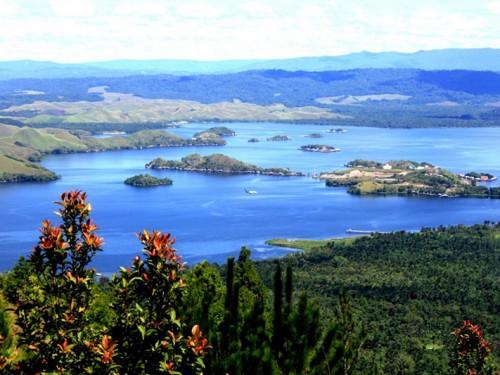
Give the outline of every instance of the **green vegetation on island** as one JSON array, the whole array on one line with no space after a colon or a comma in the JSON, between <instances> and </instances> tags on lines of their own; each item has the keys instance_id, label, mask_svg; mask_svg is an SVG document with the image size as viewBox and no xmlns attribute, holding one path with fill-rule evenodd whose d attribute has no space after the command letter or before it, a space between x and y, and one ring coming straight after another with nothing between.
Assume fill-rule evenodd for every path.
<instances>
[{"instance_id":1,"label":"green vegetation on island","mask_svg":"<svg viewBox=\"0 0 500 375\"><path fill-rule=\"evenodd\" d=\"M237 160L222 154L213 154L208 156L204 156L197 154L191 154L184 157L180 160L165 160L161 158L157 158L146 164L146 168L157 169L179 170L196 172L211 173L236 174L254 174L280 176L302 176L302 172L297 172L291 171L287 168L263 168Z\"/></svg>"},{"instance_id":2,"label":"green vegetation on island","mask_svg":"<svg viewBox=\"0 0 500 375\"><path fill-rule=\"evenodd\" d=\"M324 153L337 152L341 150L339 149L328 145L314 144L310 144L308 145L304 145L300 147L300 150L308 152L317 152Z\"/></svg>"},{"instance_id":3,"label":"green vegetation on island","mask_svg":"<svg viewBox=\"0 0 500 375\"><path fill-rule=\"evenodd\" d=\"M286 135L276 135L268 138L267 137L267 141L273 141L277 142L284 141L288 141L292 139Z\"/></svg>"},{"instance_id":4,"label":"green vegetation on island","mask_svg":"<svg viewBox=\"0 0 500 375\"><path fill-rule=\"evenodd\" d=\"M367 195L404 195L427 196L456 197L500 198L500 188L477 185L475 181L456 174L428 163L419 163L405 160L383 163L366 160L355 160L345 164L349 169L340 171L321 173L319 178L326 180L326 185L331 187L344 186L348 187L348 192L352 194Z\"/></svg>"},{"instance_id":5,"label":"green vegetation on island","mask_svg":"<svg viewBox=\"0 0 500 375\"><path fill-rule=\"evenodd\" d=\"M124 182L125 184L130 185L136 187L151 187L168 185L172 185L173 181L168 178L159 178L152 176L148 174L142 174L127 178Z\"/></svg>"},{"instance_id":6,"label":"green vegetation on island","mask_svg":"<svg viewBox=\"0 0 500 375\"><path fill-rule=\"evenodd\" d=\"M207 135L208 134L214 134L220 137L236 136L236 132L235 131L224 126L220 126L218 127L212 127L208 129L194 134L193 137L196 138L202 137Z\"/></svg>"},{"instance_id":7,"label":"green vegetation on island","mask_svg":"<svg viewBox=\"0 0 500 375\"><path fill-rule=\"evenodd\" d=\"M62 373L71 375L88 373L113 374L251 374L286 375L290 374L333 375L396 374L495 375L500 368L500 317L498 313L500 297L500 225L493 223L464 227L425 229L416 233L399 232L335 240L277 240L273 243L306 249L279 260L252 262L249 249L243 247L237 259L229 258L225 267L203 262L187 268L174 248L175 238L165 233L145 230L138 234L142 250L127 268L123 267L110 279L99 278L91 264L103 249L104 240L97 235L97 227L90 217L92 208L83 192L63 193L59 204L60 224L43 221L39 240L28 259L21 258L13 270L0 275L0 372L7 374Z\"/></svg>"},{"instance_id":8,"label":"green vegetation on island","mask_svg":"<svg viewBox=\"0 0 500 375\"><path fill-rule=\"evenodd\" d=\"M156 147L201 146L221 146L225 144L224 140L216 135L209 139L186 139L161 130L145 130L136 132L129 135L117 135L105 138L97 138L84 131L47 128L39 129L0 124L0 183L7 182L31 182L52 181L58 176L37 164L45 154L54 154L105 151L127 149L136 149Z\"/></svg>"},{"instance_id":9,"label":"green vegetation on island","mask_svg":"<svg viewBox=\"0 0 500 375\"><path fill-rule=\"evenodd\" d=\"M322 138L323 136L322 134L318 133L310 133L312 134L308 134L303 137L310 138Z\"/></svg>"},{"instance_id":10,"label":"green vegetation on island","mask_svg":"<svg viewBox=\"0 0 500 375\"><path fill-rule=\"evenodd\" d=\"M256 143L261 141L257 138L252 137L254 138L249 138L248 141L250 143Z\"/></svg>"}]
</instances>

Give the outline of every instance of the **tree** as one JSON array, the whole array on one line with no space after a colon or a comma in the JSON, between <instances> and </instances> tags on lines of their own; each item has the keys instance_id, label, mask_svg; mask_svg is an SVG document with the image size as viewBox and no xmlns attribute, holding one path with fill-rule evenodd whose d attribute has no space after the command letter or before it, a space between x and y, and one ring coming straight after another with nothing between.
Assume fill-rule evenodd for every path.
<instances>
[{"instance_id":1,"label":"tree","mask_svg":"<svg viewBox=\"0 0 500 375\"><path fill-rule=\"evenodd\" d=\"M158 231L150 232L145 230L138 236L143 246L144 260L137 256L129 269L122 268L119 275L113 281L116 297L112 306L116 312L117 320L112 332L119 350L116 356L116 362L124 374L158 374L162 373L179 374L201 374L204 367L203 359L209 348L208 341L203 335L199 325L194 325L189 333L179 314L186 285L180 276L183 266L180 258L172 246L176 240L169 234L164 234Z\"/></svg>"},{"instance_id":2,"label":"tree","mask_svg":"<svg viewBox=\"0 0 500 375\"><path fill-rule=\"evenodd\" d=\"M29 267L21 262L21 267L30 272L24 276L24 281L14 294L18 324L20 328L18 339L19 345L27 354L17 365L21 373L32 372L83 373L92 367L99 367L103 374L111 370L113 351L105 352L109 347L104 342L111 343L109 337L89 328L88 312L91 301L95 272L89 265L93 257L101 248L103 240L95 234L97 227L90 218L91 206L86 200L86 194L78 190L61 194L61 200L55 203L61 206L57 213L63 222L58 226L53 226L49 220L43 221L39 241L28 260ZM89 342L100 342L94 348Z\"/></svg>"}]
</instances>

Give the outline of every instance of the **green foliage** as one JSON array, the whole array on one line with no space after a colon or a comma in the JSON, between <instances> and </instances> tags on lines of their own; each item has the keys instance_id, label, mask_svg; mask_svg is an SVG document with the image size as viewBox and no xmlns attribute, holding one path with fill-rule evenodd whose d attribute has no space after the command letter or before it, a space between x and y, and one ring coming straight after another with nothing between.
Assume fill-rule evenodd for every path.
<instances>
[{"instance_id":1,"label":"green foliage","mask_svg":"<svg viewBox=\"0 0 500 375\"><path fill-rule=\"evenodd\" d=\"M190 272L186 273L186 284L189 285L183 300L184 302L185 316L190 323L198 322L205 330L209 338L214 332L210 331L212 327L217 327L222 321L224 314L224 303L225 291L220 271L214 266L205 261L196 264Z\"/></svg>"},{"instance_id":2,"label":"green foliage","mask_svg":"<svg viewBox=\"0 0 500 375\"><path fill-rule=\"evenodd\" d=\"M17 354L14 331L14 319L13 314L9 311L7 303L2 295L0 295L0 370L4 369L10 365L17 360Z\"/></svg>"}]
</instances>

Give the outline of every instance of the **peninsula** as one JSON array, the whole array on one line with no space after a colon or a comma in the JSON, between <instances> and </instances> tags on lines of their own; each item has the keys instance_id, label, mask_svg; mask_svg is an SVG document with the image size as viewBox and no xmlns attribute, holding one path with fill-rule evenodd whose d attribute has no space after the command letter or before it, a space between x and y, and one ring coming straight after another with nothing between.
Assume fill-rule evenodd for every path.
<instances>
[{"instance_id":1,"label":"peninsula","mask_svg":"<svg viewBox=\"0 0 500 375\"><path fill-rule=\"evenodd\" d=\"M352 194L365 195L403 195L426 196L453 197L500 198L500 187L488 187L476 185L475 181L465 178L446 170L428 163L419 163L405 160L383 163L367 160L355 160L346 164L346 170L325 173L321 173L319 179L326 180L326 185L331 187L342 186L348 187L348 192Z\"/></svg>"},{"instance_id":2,"label":"peninsula","mask_svg":"<svg viewBox=\"0 0 500 375\"><path fill-rule=\"evenodd\" d=\"M231 174L253 174L277 176L303 176L303 173L291 171L287 168L263 168L237 160L222 154L214 154L207 156L202 156L198 154L192 154L182 158L180 161L176 160L165 160L161 158L157 158L146 164L145 168L156 169L178 170L185 171L208 173Z\"/></svg>"}]
</instances>

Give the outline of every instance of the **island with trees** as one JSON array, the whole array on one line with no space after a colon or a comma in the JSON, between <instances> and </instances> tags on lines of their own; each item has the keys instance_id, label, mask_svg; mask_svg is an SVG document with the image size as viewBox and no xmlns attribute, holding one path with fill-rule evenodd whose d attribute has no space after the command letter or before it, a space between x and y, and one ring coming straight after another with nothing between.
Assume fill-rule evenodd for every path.
<instances>
[{"instance_id":1,"label":"island with trees","mask_svg":"<svg viewBox=\"0 0 500 375\"><path fill-rule=\"evenodd\" d=\"M323 136L322 134L318 133L310 133L312 134L308 134L303 137L310 138L316 138L314 139L322 138Z\"/></svg>"},{"instance_id":2,"label":"island with trees","mask_svg":"<svg viewBox=\"0 0 500 375\"><path fill-rule=\"evenodd\" d=\"M220 126L216 127L212 127L206 130L197 133L192 137L197 138L202 138L214 134L220 137L236 136L236 132L233 130L227 127L223 126Z\"/></svg>"},{"instance_id":3,"label":"island with trees","mask_svg":"<svg viewBox=\"0 0 500 375\"><path fill-rule=\"evenodd\" d=\"M303 176L303 173L291 171L287 168L262 168L227 156L222 154L215 154L204 156L197 154L191 154L184 157L180 160L165 160L161 158L157 158L146 164L146 168L155 169L177 170L207 173L234 174L253 174L277 176Z\"/></svg>"},{"instance_id":4,"label":"island with trees","mask_svg":"<svg viewBox=\"0 0 500 375\"><path fill-rule=\"evenodd\" d=\"M291 139L289 136L285 135L277 135L267 138L267 141L280 142L292 140Z\"/></svg>"},{"instance_id":5,"label":"island with trees","mask_svg":"<svg viewBox=\"0 0 500 375\"><path fill-rule=\"evenodd\" d=\"M250 143L256 143L261 141L257 138L253 137L251 138L249 138L248 141Z\"/></svg>"},{"instance_id":6,"label":"island with trees","mask_svg":"<svg viewBox=\"0 0 500 375\"><path fill-rule=\"evenodd\" d=\"M500 187L494 187L490 188L476 184L474 180L468 179L439 167L426 162L420 163L404 160L383 163L367 160L355 160L346 164L347 170L320 173L319 178L326 181L326 185L332 187L343 186L348 187L348 192L352 194L365 195L405 195L424 196L457 197L500 198Z\"/></svg>"},{"instance_id":7,"label":"island with trees","mask_svg":"<svg viewBox=\"0 0 500 375\"><path fill-rule=\"evenodd\" d=\"M308 145L304 145L300 147L300 150L308 152L314 152L325 153L338 152L341 150L332 146L319 144L310 144Z\"/></svg>"},{"instance_id":8,"label":"island with trees","mask_svg":"<svg viewBox=\"0 0 500 375\"><path fill-rule=\"evenodd\" d=\"M168 178L159 178L152 176L148 174L142 174L127 178L124 182L125 184L136 187L149 187L164 186L168 186L173 184L172 180Z\"/></svg>"}]
</instances>

